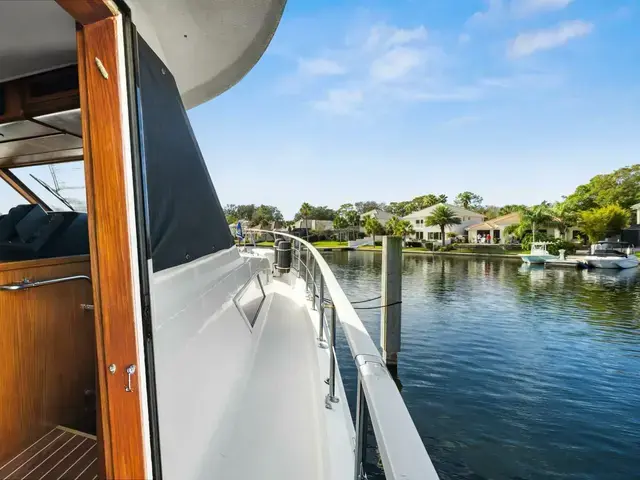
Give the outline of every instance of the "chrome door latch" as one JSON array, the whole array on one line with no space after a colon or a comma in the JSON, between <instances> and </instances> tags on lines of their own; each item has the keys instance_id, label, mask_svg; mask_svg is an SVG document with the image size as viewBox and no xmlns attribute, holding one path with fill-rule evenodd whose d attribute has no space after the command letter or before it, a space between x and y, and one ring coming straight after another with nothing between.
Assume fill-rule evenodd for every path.
<instances>
[{"instance_id":1,"label":"chrome door latch","mask_svg":"<svg viewBox=\"0 0 640 480\"><path fill-rule=\"evenodd\" d=\"M131 376L135 373L136 369L136 366L132 364L127 367L126 370L128 380L125 389L126 392L133 392L132 388L131 387Z\"/></svg>"}]
</instances>

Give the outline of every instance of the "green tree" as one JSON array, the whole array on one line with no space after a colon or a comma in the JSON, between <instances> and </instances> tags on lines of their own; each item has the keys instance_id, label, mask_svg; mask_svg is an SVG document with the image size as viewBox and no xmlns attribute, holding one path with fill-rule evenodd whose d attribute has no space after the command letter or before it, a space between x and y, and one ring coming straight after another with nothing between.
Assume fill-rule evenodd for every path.
<instances>
[{"instance_id":1,"label":"green tree","mask_svg":"<svg viewBox=\"0 0 640 480\"><path fill-rule=\"evenodd\" d=\"M251 218L251 226L258 226L261 228L265 228L269 226L273 222L282 222L284 219L279 209L273 206L267 205L261 205L256 208Z\"/></svg>"},{"instance_id":2,"label":"green tree","mask_svg":"<svg viewBox=\"0 0 640 480\"><path fill-rule=\"evenodd\" d=\"M492 205L488 205L475 210L477 211L485 216L487 220L489 220L498 217L502 215L500 212L500 207Z\"/></svg>"},{"instance_id":3,"label":"green tree","mask_svg":"<svg viewBox=\"0 0 640 480\"><path fill-rule=\"evenodd\" d=\"M553 215L548 202L543 202L539 205L529 207L525 207L520 210L520 223L511 225L505 228L505 233L509 234L513 234L521 240L522 240L529 231L532 232L532 241L536 242L536 234L539 228L544 225L549 225L553 224Z\"/></svg>"},{"instance_id":4,"label":"green tree","mask_svg":"<svg viewBox=\"0 0 640 480\"><path fill-rule=\"evenodd\" d=\"M567 197L566 201L574 211L580 211L589 210L610 205L618 205L624 209L628 209L633 205L640 202L640 164L636 164L628 167L621 168L609 174L604 174L595 176L587 183L576 188L575 192Z\"/></svg>"},{"instance_id":5,"label":"green tree","mask_svg":"<svg viewBox=\"0 0 640 480\"><path fill-rule=\"evenodd\" d=\"M310 207L309 213L308 217L312 219L319 220L331 220L336 216L336 211L325 206L317 206L309 205ZM294 221L302 220L303 218L300 212L297 212L294 217Z\"/></svg>"},{"instance_id":6,"label":"green tree","mask_svg":"<svg viewBox=\"0 0 640 480\"><path fill-rule=\"evenodd\" d=\"M340 215L336 215L333 220L333 228L336 229L344 229L348 227L349 225L347 221L344 217Z\"/></svg>"},{"instance_id":7,"label":"green tree","mask_svg":"<svg viewBox=\"0 0 640 480\"><path fill-rule=\"evenodd\" d=\"M387 211L393 215L398 217L402 217L408 214L411 202L407 201L402 201L398 202L391 202L387 207Z\"/></svg>"},{"instance_id":8,"label":"green tree","mask_svg":"<svg viewBox=\"0 0 640 480\"><path fill-rule=\"evenodd\" d=\"M461 219L455 215L455 214L450 208L445 205L438 205L433 211L431 215L427 216L425 220L425 225L430 226L436 226L440 227L441 232L442 244L445 245L445 229L449 226L461 224Z\"/></svg>"},{"instance_id":9,"label":"green tree","mask_svg":"<svg viewBox=\"0 0 640 480\"><path fill-rule=\"evenodd\" d=\"M375 245L375 240L376 235L382 235L385 233L385 229L378 219L372 216L367 216L364 222L364 226L365 232L368 236L372 236Z\"/></svg>"},{"instance_id":10,"label":"green tree","mask_svg":"<svg viewBox=\"0 0 640 480\"><path fill-rule=\"evenodd\" d=\"M406 220L400 220L396 234L400 236L403 240L404 241L407 236L413 233L414 233L414 229L410 221Z\"/></svg>"},{"instance_id":11,"label":"green tree","mask_svg":"<svg viewBox=\"0 0 640 480\"><path fill-rule=\"evenodd\" d=\"M479 195L469 191L465 191L457 195L454 201L455 204L465 209L473 209L475 210L481 208L483 200L483 198Z\"/></svg>"},{"instance_id":12,"label":"green tree","mask_svg":"<svg viewBox=\"0 0 640 480\"><path fill-rule=\"evenodd\" d=\"M358 213L362 214L372 210L383 210L387 206L383 203L381 203L374 201L361 201L359 202L355 202L354 206Z\"/></svg>"},{"instance_id":13,"label":"green tree","mask_svg":"<svg viewBox=\"0 0 640 480\"><path fill-rule=\"evenodd\" d=\"M617 233L629 225L629 211L617 205L610 205L593 209L581 212L578 223L583 232L587 235L591 243L595 243L604 238L607 233Z\"/></svg>"},{"instance_id":14,"label":"green tree","mask_svg":"<svg viewBox=\"0 0 640 480\"><path fill-rule=\"evenodd\" d=\"M499 212L499 216L503 216L511 213L518 212L522 210L528 208L524 205L520 204L508 204L500 208Z\"/></svg>"},{"instance_id":15,"label":"green tree","mask_svg":"<svg viewBox=\"0 0 640 480\"><path fill-rule=\"evenodd\" d=\"M578 221L578 215L567 202L558 202L550 207L550 212L553 218L552 222L559 230L563 237L565 236L568 229L576 225Z\"/></svg>"},{"instance_id":16,"label":"green tree","mask_svg":"<svg viewBox=\"0 0 640 480\"><path fill-rule=\"evenodd\" d=\"M311 213L312 206L309 203L305 202L300 206L299 212L301 217L304 221L305 228L308 233L308 220Z\"/></svg>"},{"instance_id":17,"label":"green tree","mask_svg":"<svg viewBox=\"0 0 640 480\"><path fill-rule=\"evenodd\" d=\"M543 225L552 223L553 217L548 202L542 202L541 204L528 208L521 212L521 221L526 225L530 225L533 236L533 241L536 242L536 233L538 228Z\"/></svg>"},{"instance_id":18,"label":"green tree","mask_svg":"<svg viewBox=\"0 0 640 480\"><path fill-rule=\"evenodd\" d=\"M252 218L257 207L253 204L242 205L228 204L223 210L226 215L236 218L238 220L246 220L250 221Z\"/></svg>"},{"instance_id":19,"label":"green tree","mask_svg":"<svg viewBox=\"0 0 640 480\"><path fill-rule=\"evenodd\" d=\"M414 231L411 223L407 220L403 220L397 217L398 216L394 216L386 223L386 231L388 235L399 236L403 238L403 239Z\"/></svg>"}]
</instances>

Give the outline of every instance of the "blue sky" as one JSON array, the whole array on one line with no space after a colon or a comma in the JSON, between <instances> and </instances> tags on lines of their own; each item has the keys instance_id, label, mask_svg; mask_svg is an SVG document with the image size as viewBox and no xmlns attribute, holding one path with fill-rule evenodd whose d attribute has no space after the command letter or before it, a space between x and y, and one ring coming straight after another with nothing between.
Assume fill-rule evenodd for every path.
<instances>
[{"instance_id":1,"label":"blue sky","mask_svg":"<svg viewBox=\"0 0 640 480\"><path fill-rule=\"evenodd\" d=\"M640 3L632 0L289 0L281 24L264 56L240 83L219 97L188 112L222 204L259 203L277 205L289 219L304 201L333 207L360 200L397 201L428 193L446 193L450 198L467 189L482 195L486 204L533 203L557 200L594 175L638 162L640 147ZM16 203L2 184L0 212Z\"/></svg>"},{"instance_id":2,"label":"blue sky","mask_svg":"<svg viewBox=\"0 0 640 480\"><path fill-rule=\"evenodd\" d=\"M262 203L276 205L290 218L304 201L336 207L343 203L371 199L389 202L428 193L447 193L451 198L464 189L479 193L488 204L527 203L557 200L594 175L637 162L640 143L638 132L640 116L640 7L633 0L368 0L364 1L290 0L270 47L255 68L234 88L217 98L190 111L190 118L222 203Z\"/></svg>"}]
</instances>

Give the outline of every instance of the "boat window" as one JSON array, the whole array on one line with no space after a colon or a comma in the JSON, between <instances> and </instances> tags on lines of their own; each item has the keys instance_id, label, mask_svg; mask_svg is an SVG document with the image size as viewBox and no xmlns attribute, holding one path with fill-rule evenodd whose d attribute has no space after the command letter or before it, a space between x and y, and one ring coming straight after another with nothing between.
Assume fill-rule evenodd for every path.
<instances>
[{"instance_id":1,"label":"boat window","mask_svg":"<svg viewBox=\"0 0 640 480\"><path fill-rule=\"evenodd\" d=\"M13 173L54 211L73 211L86 213L86 192L83 161L70 162L47 165L36 165L10 169Z\"/></svg>"},{"instance_id":2,"label":"boat window","mask_svg":"<svg viewBox=\"0 0 640 480\"><path fill-rule=\"evenodd\" d=\"M9 184L2 180L0 180L0 215L6 214L14 206L27 203L26 201L17 191L12 188Z\"/></svg>"}]
</instances>

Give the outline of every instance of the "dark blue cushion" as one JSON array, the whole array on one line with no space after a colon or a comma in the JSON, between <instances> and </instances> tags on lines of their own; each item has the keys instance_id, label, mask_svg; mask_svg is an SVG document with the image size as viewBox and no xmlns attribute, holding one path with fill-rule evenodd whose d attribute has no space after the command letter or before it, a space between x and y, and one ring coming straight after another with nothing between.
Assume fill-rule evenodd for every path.
<instances>
[{"instance_id":1,"label":"dark blue cushion","mask_svg":"<svg viewBox=\"0 0 640 480\"><path fill-rule=\"evenodd\" d=\"M32 208L15 224L15 229L20 239L24 243L28 243L35 239L42 227L49 223L49 217L42 207L39 205L31 205Z\"/></svg>"}]
</instances>

